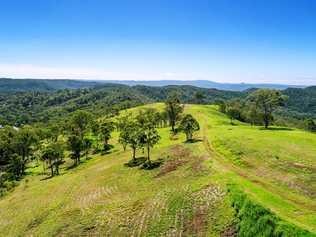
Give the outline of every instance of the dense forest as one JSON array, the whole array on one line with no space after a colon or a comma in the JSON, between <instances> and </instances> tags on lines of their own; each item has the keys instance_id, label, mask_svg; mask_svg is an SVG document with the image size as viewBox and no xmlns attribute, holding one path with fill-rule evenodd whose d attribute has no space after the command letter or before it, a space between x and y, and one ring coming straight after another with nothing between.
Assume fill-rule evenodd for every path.
<instances>
[{"instance_id":1,"label":"dense forest","mask_svg":"<svg viewBox=\"0 0 316 237\"><path fill-rule=\"evenodd\" d=\"M220 103L234 99L244 100L248 95L257 89L248 90L241 92L227 91L189 86L167 86L161 87L139 86L129 86L117 84L105 84L95 86L90 88L74 89L67 89L47 91L37 91L15 92L0 93L0 124L3 125L9 124L18 126L22 124L27 124L37 122L47 122L64 116L78 109L86 110L97 115L104 114L112 115L117 113L119 110L129 108L138 105L164 101L171 92L176 92L183 103L204 104ZM305 119L316 118L316 87L309 87L304 89L295 88L291 88L281 91L288 98L285 102L285 106L275 111L275 123L282 125L289 125L303 128Z\"/></svg>"},{"instance_id":2,"label":"dense forest","mask_svg":"<svg viewBox=\"0 0 316 237\"><path fill-rule=\"evenodd\" d=\"M120 110L143 104L151 103L165 100L167 96L170 92L175 92L179 94L181 100L186 103L213 103L217 100L227 100L237 96L241 96L241 92L229 92L212 89L206 89L189 86L175 86L159 87L137 86L132 87L116 84L108 84L91 88L71 90L67 89L49 92L38 92L31 91L27 92L5 93L0 94L0 124L8 124L15 125L39 122L47 122L48 120L57 119L66 115L78 109L83 109L91 112L97 115L104 114L110 115L116 113Z\"/></svg>"},{"instance_id":3,"label":"dense forest","mask_svg":"<svg viewBox=\"0 0 316 237\"><path fill-rule=\"evenodd\" d=\"M0 78L0 92L14 92L37 91L53 91L63 89L71 89L88 88L100 84L100 83L94 81L66 80L56 80L40 79L42 80L34 79L18 79Z\"/></svg>"}]
</instances>

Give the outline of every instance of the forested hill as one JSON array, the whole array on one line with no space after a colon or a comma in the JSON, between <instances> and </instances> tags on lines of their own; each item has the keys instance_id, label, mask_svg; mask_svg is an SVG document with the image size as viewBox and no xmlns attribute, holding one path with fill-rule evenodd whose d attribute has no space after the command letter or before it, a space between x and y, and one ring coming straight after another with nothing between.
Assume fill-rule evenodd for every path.
<instances>
[{"instance_id":1,"label":"forested hill","mask_svg":"<svg viewBox=\"0 0 316 237\"><path fill-rule=\"evenodd\" d=\"M0 90L0 125L7 124L21 124L37 122L46 122L57 117L61 117L78 109L82 109L87 110L96 114L113 114L122 109L128 108L139 105L164 101L171 92L176 92L183 103L206 104L210 104L222 100L226 101L235 98L245 97L256 89L250 89L242 92L232 91L227 91L189 86L173 86L155 87L136 85L138 86L130 86L118 84L90 84L90 87L77 89L66 89L56 90L61 84L56 84L54 89L41 90L37 81L33 84L27 85L28 88L34 87L34 90L26 91L19 91L7 93ZM289 117L297 119L305 119L309 117L316 118L316 87L309 87L304 89L296 88L289 88L281 92L289 97L285 107L278 113L285 117ZM77 87L81 86L80 82L68 81L70 86ZM45 82L47 81L40 81L42 88L47 88Z\"/></svg>"},{"instance_id":2,"label":"forested hill","mask_svg":"<svg viewBox=\"0 0 316 237\"><path fill-rule=\"evenodd\" d=\"M64 89L75 89L92 87L100 83L97 82L90 81L70 80L52 80L40 79L42 80L34 79L16 79L0 78L0 92L13 92L36 91L50 91Z\"/></svg>"},{"instance_id":3,"label":"forested hill","mask_svg":"<svg viewBox=\"0 0 316 237\"><path fill-rule=\"evenodd\" d=\"M307 116L316 117L316 86L311 86L313 87L308 87L304 89L293 88L289 88L283 91L283 94L287 95L289 98L287 104L287 109L293 116L294 112L297 116L300 116L300 114L304 114Z\"/></svg>"},{"instance_id":4,"label":"forested hill","mask_svg":"<svg viewBox=\"0 0 316 237\"><path fill-rule=\"evenodd\" d=\"M223 91L212 89L208 89L189 86L173 86L159 87L137 86L132 87L118 84L105 84L89 88L79 89L73 90L67 89L55 91L34 91L10 93L0 93L0 124L21 124L37 122L45 122L52 119L62 117L78 109L83 109L99 115L111 115L122 109L133 107L139 105L151 103L165 100L170 92L176 92L184 103L197 103L202 104L209 103L213 103L219 100L225 100L244 95L240 92Z\"/></svg>"}]
</instances>

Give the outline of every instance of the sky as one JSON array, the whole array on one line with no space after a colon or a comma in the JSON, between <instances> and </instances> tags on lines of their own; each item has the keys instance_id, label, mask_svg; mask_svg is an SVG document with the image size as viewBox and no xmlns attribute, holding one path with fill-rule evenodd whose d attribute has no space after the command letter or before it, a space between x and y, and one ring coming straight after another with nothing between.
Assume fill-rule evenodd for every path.
<instances>
[{"instance_id":1,"label":"sky","mask_svg":"<svg viewBox=\"0 0 316 237\"><path fill-rule=\"evenodd\" d=\"M0 0L0 77L25 78L50 78L121 80L210 80L219 82L274 83L308 85L316 84L316 1L310 0L104 0Z\"/></svg>"}]
</instances>

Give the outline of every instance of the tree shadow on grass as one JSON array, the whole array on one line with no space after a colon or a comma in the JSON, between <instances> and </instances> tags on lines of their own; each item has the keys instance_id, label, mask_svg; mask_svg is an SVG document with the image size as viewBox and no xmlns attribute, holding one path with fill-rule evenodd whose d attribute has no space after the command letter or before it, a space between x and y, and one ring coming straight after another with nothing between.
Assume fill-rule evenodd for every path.
<instances>
[{"instance_id":1,"label":"tree shadow on grass","mask_svg":"<svg viewBox=\"0 0 316 237\"><path fill-rule=\"evenodd\" d=\"M53 176L46 174L45 173L46 177L44 177L41 179L39 180L42 181L49 180L53 178L60 177L58 176L62 176L67 173L62 172L61 174L61 172L58 174L54 174L54 176Z\"/></svg>"},{"instance_id":2,"label":"tree shadow on grass","mask_svg":"<svg viewBox=\"0 0 316 237\"><path fill-rule=\"evenodd\" d=\"M94 159L90 156L84 158L86 159L84 160L88 161L92 159Z\"/></svg>"},{"instance_id":3,"label":"tree shadow on grass","mask_svg":"<svg viewBox=\"0 0 316 237\"><path fill-rule=\"evenodd\" d=\"M148 161L143 164L142 165L140 168L141 169L147 170L151 170L157 168L158 168L162 165L164 160L160 158L161 159L158 159L154 161L148 162Z\"/></svg>"},{"instance_id":4,"label":"tree shadow on grass","mask_svg":"<svg viewBox=\"0 0 316 237\"><path fill-rule=\"evenodd\" d=\"M86 163L88 161L84 160L86 161L80 161L79 164L73 164L65 168L65 170L70 170L74 169L78 167L82 164Z\"/></svg>"},{"instance_id":5,"label":"tree shadow on grass","mask_svg":"<svg viewBox=\"0 0 316 237\"><path fill-rule=\"evenodd\" d=\"M140 157L133 160L133 159L124 164L124 166L132 168L132 167L136 167L140 166L140 169L149 170L151 170L160 167L163 162L163 159L159 159L154 161L148 162L146 157Z\"/></svg>"},{"instance_id":6,"label":"tree shadow on grass","mask_svg":"<svg viewBox=\"0 0 316 237\"><path fill-rule=\"evenodd\" d=\"M145 163L147 159L144 157L138 157L140 158L136 158L131 160L124 164L124 166L129 167L136 167L141 165Z\"/></svg>"},{"instance_id":7,"label":"tree shadow on grass","mask_svg":"<svg viewBox=\"0 0 316 237\"><path fill-rule=\"evenodd\" d=\"M104 146L103 150L100 151L101 155L106 155L112 153L112 148L113 150L114 146L110 144L109 144L105 146Z\"/></svg>"},{"instance_id":8,"label":"tree shadow on grass","mask_svg":"<svg viewBox=\"0 0 316 237\"><path fill-rule=\"evenodd\" d=\"M65 170L68 170L66 171L71 170L78 167L80 165L71 164L73 165L71 165L67 167L65 167Z\"/></svg>"},{"instance_id":9,"label":"tree shadow on grass","mask_svg":"<svg viewBox=\"0 0 316 237\"><path fill-rule=\"evenodd\" d=\"M293 130L292 128L282 127L272 127L266 128L262 127L260 128L259 129L259 130L263 130L270 131L268 130L273 131L293 131Z\"/></svg>"},{"instance_id":10,"label":"tree shadow on grass","mask_svg":"<svg viewBox=\"0 0 316 237\"><path fill-rule=\"evenodd\" d=\"M202 142L203 140L204 139L197 138L195 139L191 139L184 142L184 143L188 144L193 143Z\"/></svg>"},{"instance_id":11,"label":"tree shadow on grass","mask_svg":"<svg viewBox=\"0 0 316 237\"><path fill-rule=\"evenodd\" d=\"M54 178L52 177L55 177L50 175L45 177L41 179L39 180L42 181L48 180Z\"/></svg>"}]
</instances>

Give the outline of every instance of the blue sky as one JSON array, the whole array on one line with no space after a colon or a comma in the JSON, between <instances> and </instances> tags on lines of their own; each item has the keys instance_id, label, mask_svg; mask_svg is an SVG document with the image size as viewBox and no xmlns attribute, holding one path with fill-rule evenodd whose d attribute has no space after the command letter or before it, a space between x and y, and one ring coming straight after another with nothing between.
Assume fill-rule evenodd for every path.
<instances>
[{"instance_id":1,"label":"blue sky","mask_svg":"<svg viewBox=\"0 0 316 237\"><path fill-rule=\"evenodd\" d=\"M166 79L189 80L202 79L223 82L231 82L309 84L316 84L316 1L310 0L178 0L99 0L0 0L0 77L31 78L61 78L139 80L155 80Z\"/></svg>"}]
</instances>

